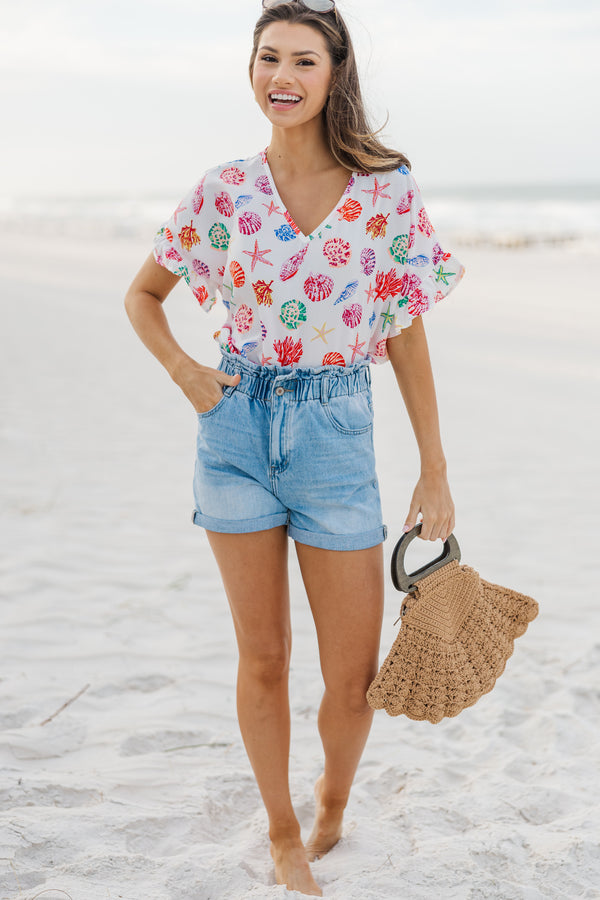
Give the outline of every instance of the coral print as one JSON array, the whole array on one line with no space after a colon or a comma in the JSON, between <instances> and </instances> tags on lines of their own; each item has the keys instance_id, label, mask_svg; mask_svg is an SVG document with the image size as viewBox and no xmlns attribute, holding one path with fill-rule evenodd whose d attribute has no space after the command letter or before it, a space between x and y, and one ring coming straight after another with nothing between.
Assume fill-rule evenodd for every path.
<instances>
[{"instance_id":1,"label":"coral print","mask_svg":"<svg viewBox=\"0 0 600 900\"><path fill-rule=\"evenodd\" d=\"M178 234L179 239L183 248L189 251L196 244L200 244L201 239L192 224L188 226L184 226Z\"/></svg>"},{"instance_id":2,"label":"coral print","mask_svg":"<svg viewBox=\"0 0 600 900\"><path fill-rule=\"evenodd\" d=\"M209 311L220 298L227 317L215 337L223 352L241 355L259 365L298 366L349 365L363 359L380 364L387 359L386 342L451 291L463 275L462 264L438 242L413 175L406 167L376 175L354 172L341 199L314 233L303 235L282 201L263 152L253 157L224 164L207 171L183 200L155 237L155 260L187 281L201 309ZM299 333L312 335L303 341Z\"/></svg>"},{"instance_id":3,"label":"coral print","mask_svg":"<svg viewBox=\"0 0 600 900\"><path fill-rule=\"evenodd\" d=\"M366 225L366 231L370 234L372 238L381 237L385 237L387 227L387 223L389 218L389 214L385 216L381 214L377 214L369 219Z\"/></svg>"},{"instance_id":4,"label":"coral print","mask_svg":"<svg viewBox=\"0 0 600 900\"><path fill-rule=\"evenodd\" d=\"M260 305L271 306L273 302L273 294L272 290L273 280L267 283L267 282L260 280L253 284L253 287L257 303Z\"/></svg>"}]
</instances>

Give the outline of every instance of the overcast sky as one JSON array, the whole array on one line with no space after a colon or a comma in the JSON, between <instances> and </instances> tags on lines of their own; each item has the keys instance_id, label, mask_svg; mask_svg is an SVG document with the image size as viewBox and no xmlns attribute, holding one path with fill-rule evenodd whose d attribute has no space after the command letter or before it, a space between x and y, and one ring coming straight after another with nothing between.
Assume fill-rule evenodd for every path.
<instances>
[{"instance_id":1,"label":"overcast sky","mask_svg":"<svg viewBox=\"0 0 600 900\"><path fill-rule=\"evenodd\" d=\"M260 10L260 0L102 0L0 0L0 80L2 169L0 195L125 194L129 196L172 193L178 197L209 165L254 154L269 143L270 129L253 98L247 75L252 29ZM365 94L374 124L381 125L389 113L384 139L408 155L418 180L432 185L515 182L597 181L600 128L598 112L600 5L596 0L502 0L362 0L338 0L354 37Z\"/></svg>"}]
</instances>

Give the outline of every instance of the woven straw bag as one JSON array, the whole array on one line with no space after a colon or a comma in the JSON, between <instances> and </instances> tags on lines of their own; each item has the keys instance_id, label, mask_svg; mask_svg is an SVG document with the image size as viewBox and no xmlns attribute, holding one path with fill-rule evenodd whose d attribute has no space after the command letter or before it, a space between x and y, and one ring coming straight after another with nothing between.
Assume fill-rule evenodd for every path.
<instances>
[{"instance_id":1,"label":"woven straw bag","mask_svg":"<svg viewBox=\"0 0 600 900\"><path fill-rule=\"evenodd\" d=\"M442 718L456 715L491 690L513 652L515 639L525 633L527 626L537 615L539 610L537 602L524 594L483 580L475 570L460 563L460 550L454 535L450 535L439 558L408 576L404 567L404 556L409 543L421 532L420 523L412 531L402 536L394 551L392 559L392 578L396 588L408 592L401 610L401 628L387 656L367 693L367 701L373 709L385 709L390 716L403 714L412 719L438 723Z\"/></svg>"}]
</instances>

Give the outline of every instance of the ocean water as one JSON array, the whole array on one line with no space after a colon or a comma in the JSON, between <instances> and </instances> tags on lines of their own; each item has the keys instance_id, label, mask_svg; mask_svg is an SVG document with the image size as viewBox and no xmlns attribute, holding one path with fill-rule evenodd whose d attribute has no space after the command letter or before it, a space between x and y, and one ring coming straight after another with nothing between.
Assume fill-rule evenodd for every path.
<instances>
[{"instance_id":1,"label":"ocean water","mask_svg":"<svg viewBox=\"0 0 600 900\"><path fill-rule=\"evenodd\" d=\"M581 184L460 186L437 188L420 185L425 205L442 245L451 246L452 242L501 248L524 248L546 244L563 244L600 253L600 183ZM123 196L19 197L0 197L0 228L18 231L89 236L147 236L149 240L177 205L179 198L171 195Z\"/></svg>"}]
</instances>

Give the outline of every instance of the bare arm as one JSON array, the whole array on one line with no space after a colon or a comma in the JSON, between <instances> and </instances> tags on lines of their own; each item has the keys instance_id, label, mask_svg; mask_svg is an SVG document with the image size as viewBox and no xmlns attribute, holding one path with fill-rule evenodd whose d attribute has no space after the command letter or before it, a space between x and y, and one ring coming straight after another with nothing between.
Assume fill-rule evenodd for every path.
<instances>
[{"instance_id":1,"label":"bare arm","mask_svg":"<svg viewBox=\"0 0 600 900\"><path fill-rule=\"evenodd\" d=\"M134 279L125 297L125 307L130 320L137 334L150 351L166 369L188 398L197 412L205 412L214 406L222 396L222 386L237 384L240 376L229 376L213 368L201 365L188 355L176 341L170 329L163 307L163 302L180 279L157 263L151 253Z\"/></svg>"},{"instance_id":2,"label":"bare arm","mask_svg":"<svg viewBox=\"0 0 600 900\"><path fill-rule=\"evenodd\" d=\"M421 317L417 317L402 334L387 340L387 350L413 429L419 450L421 462L421 474L414 491L404 529L409 530L416 524L418 512L422 514L423 521L421 537L428 540L445 539L452 532L455 522L454 509L446 474L446 462L442 447L434 382L425 332Z\"/></svg>"}]
</instances>

